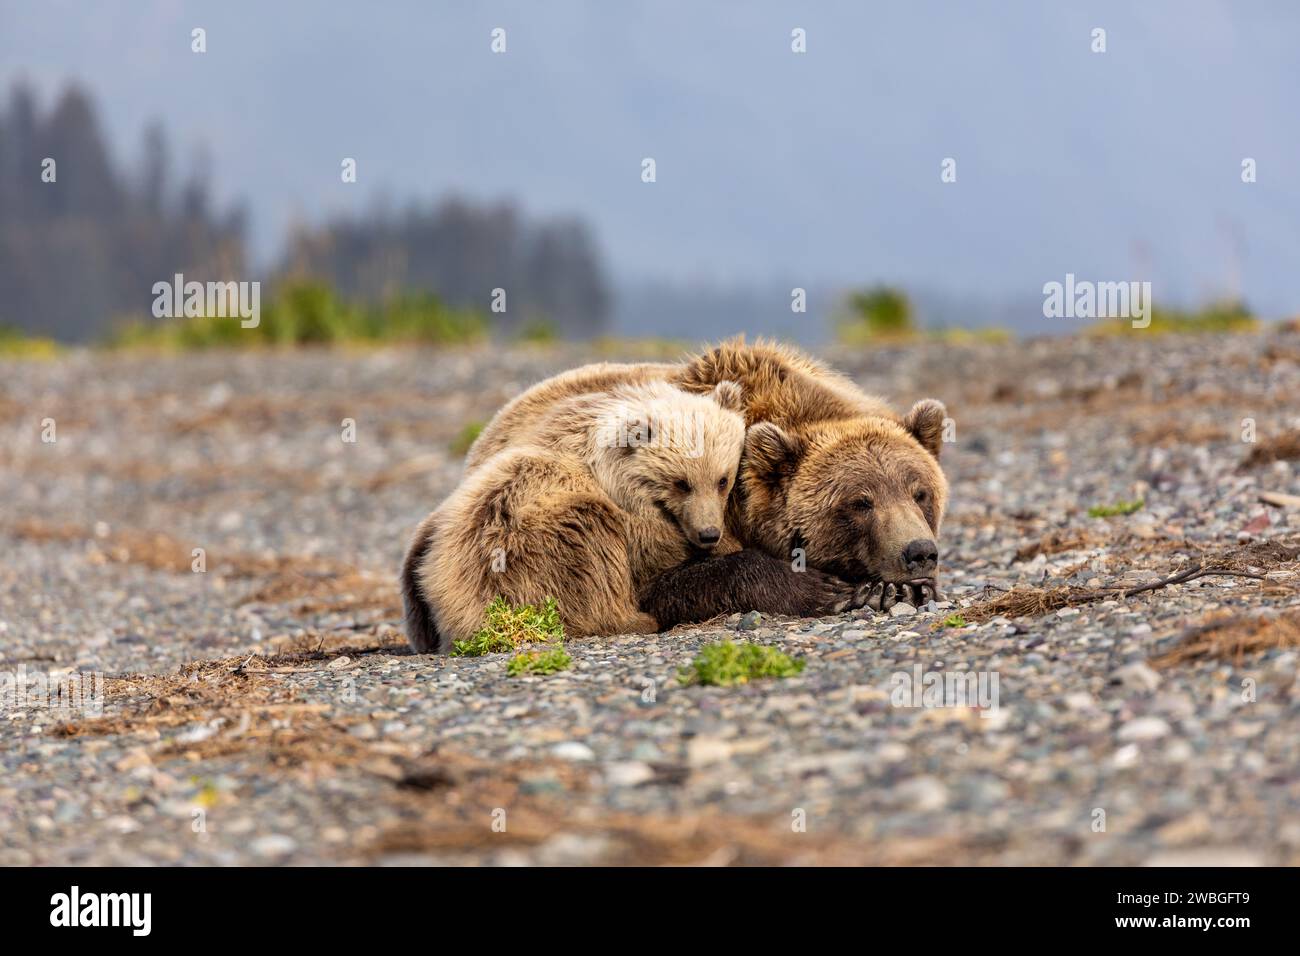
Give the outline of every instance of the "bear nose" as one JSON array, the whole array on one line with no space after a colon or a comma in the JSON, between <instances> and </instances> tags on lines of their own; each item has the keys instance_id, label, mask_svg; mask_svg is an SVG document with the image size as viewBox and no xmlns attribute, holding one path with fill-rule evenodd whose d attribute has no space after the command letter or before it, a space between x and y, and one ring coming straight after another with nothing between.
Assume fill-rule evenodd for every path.
<instances>
[{"instance_id":1,"label":"bear nose","mask_svg":"<svg viewBox=\"0 0 1300 956\"><path fill-rule=\"evenodd\" d=\"M699 545L709 547L716 545L720 541L721 535L720 529L716 527L707 527L698 532Z\"/></svg>"},{"instance_id":2,"label":"bear nose","mask_svg":"<svg viewBox=\"0 0 1300 956\"><path fill-rule=\"evenodd\" d=\"M909 573L917 577L924 576L933 572L937 567L938 556L937 545L933 540L925 539L915 539L904 548L903 559Z\"/></svg>"}]
</instances>

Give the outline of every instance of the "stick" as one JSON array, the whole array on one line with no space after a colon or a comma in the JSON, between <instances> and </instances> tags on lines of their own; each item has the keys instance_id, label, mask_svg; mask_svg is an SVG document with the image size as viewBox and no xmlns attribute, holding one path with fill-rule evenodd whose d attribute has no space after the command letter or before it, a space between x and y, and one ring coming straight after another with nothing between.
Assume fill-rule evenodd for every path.
<instances>
[{"instance_id":1,"label":"stick","mask_svg":"<svg viewBox=\"0 0 1300 956\"><path fill-rule=\"evenodd\" d=\"M1258 498L1261 502L1283 508L1300 508L1300 496L1276 492L1265 491L1258 494Z\"/></svg>"}]
</instances>

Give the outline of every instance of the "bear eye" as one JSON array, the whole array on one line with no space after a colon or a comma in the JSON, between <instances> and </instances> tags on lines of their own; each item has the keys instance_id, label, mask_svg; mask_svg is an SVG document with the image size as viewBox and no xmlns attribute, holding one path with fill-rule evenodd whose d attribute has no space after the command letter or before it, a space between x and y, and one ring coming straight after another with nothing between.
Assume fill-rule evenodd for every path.
<instances>
[{"instance_id":1,"label":"bear eye","mask_svg":"<svg viewBox=\"0 0 1300 956\"><path fill-rule=\"evenodd\" d=\"M915 501L919 504L925 504L929 497L928 493L925 489L920 489L915 492L913 496Z\"/></svg>"},{"instance_id":2,"label":"bear eye","mask_svg":"<svg viewBox=\"0 0 1300 956\"><path fill-rule=\"evenodd\" d=\"M856 504L857 508L862 511L869 511L873 509L874 503L870 497L862 497Z\"/></svg>"},{"instance_id":3,"label":"bear eye","mask_svg":"<svg viewBox=\"0 0 1300 956\"><path fill-rule=\"evenodd\" d=\"M679 479L674 483L677 490L683 493L688 493L692 490L689 482L683 479Z\"/></svg>"},{"instance_id":4,"label":"bear eye","mask_svg":"<svg viewBox=\"0 0 1300 956\"><path fill-rule=\"evenodd\" d=\"M720 491L725 490L728 484L728 479L725 475L719 479L717 486Z\"/></svg>"}]
</instances>

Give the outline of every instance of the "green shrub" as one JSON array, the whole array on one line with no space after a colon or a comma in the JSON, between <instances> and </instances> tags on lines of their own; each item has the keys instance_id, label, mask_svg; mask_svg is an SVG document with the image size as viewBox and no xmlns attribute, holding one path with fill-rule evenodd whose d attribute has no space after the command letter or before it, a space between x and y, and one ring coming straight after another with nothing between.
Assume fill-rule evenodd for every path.
<instances>
[{"instance_id":1,"label":"green shrub","mask_svg":"<svg viewBox=\"0 0 1300 956\"><path fill-rule=\"evenodd\" d=\"M487 321L481 313L468 309L454 309L446 306L434 295L426 293L397 298L369 315L377 338L384 341L406 341L440 345L473 343L486 337L488 329Z\"/></svg>"},{"instance_id":2,"label":"green shrub","mask_svg":"<svg viewBox=\"0 0 1300 956\"><path fill-rule=\"evenodd\" d=\"M497 597L487 606L482 628L468 640L453 642L452 656L481 656L485 654L515 651L525 644L555 642L563 642L565 636L557 605L553 598L547 598L539 609L532 604L513 608L501 597Z\"/></svg>"},{"instance_id":3,"label":"green shrub","mask_svg":"<svg viewBox=\"0 0 1300 956\"><path fill-rule=\"evenodd\" d=\"M51 358L57 355L61 350L57 342L48 338L28 335L22 329L0 322L0 357L7 358L40 359Z\"/></svg>"},{"instance_id":4,"label":"green shrub","mask_svg":"<svg viewBox=\"0 0 1300 956\"><path fill-rule=\"evenodd\" d=\"M588 342L588 347L593 354L604 357L611 357L619 361L627 361L631 355L644 360L656 359L670 361L676 361L692 351L694 344L686 340L656 337L627 337L605 335L595 337Z\"/></svg>"},{"instance_id":5,"label":"green shrub","mask_svg":"<svg viewBox=\"0 0 1300 956\"><path fill-rule=\"evenodd\" d=\"M487 322L481 314L472 310L449 308L432 294L413 294L394 298L378 306L353 305L337 296L329 286L314 282L297 282L280 288L272 301L261 307L258 326L244 329L240 316L222 317L208 316L131 322L117 328L109 343L121 347L141 346L183 350L271 346L334 345L395 342L449 345L474 342L486 336Z\"/></svg>"},{"instance_id":6,"label":"green shrub","mask_svg":"<svg viewBox=\"0 0 1300 956\"><path fill-rule=\"evenodd\" d=\"M1145 505L1142 499L1131 501L1121 501L1111 505L1098 505L1089 508L1088 515L1092 518L1102 518L1133 514Z\"/></svg>"},{"instance_id":7,"label":"green shrub","mask_svg":"<svg viewBox=\"0 0 1300 956\"><path fill-rule=\"evenodd\" d=\"M486 425L483 420L468 422L456 435L449 444L449 450L454 454L461 457L465 456Z\"/></svg>"},{"instance_id":8,"label":"green shrub","mask_svg":"<svg viewBox=\"0 0 1300 956\"><path fill-rule=\"evenodd\" d=\"M683 684L727 686L746 683L752 680L795 676L803 671L807 661L792 658L778 648L743 642L720 641L702 648L689 667L679 668L678 679Z\"/></svg>"},{"instance_id":9,"label":"green shrub","mask_svg":"<svg viewBox=\"0 0 1300 956\"><path fill-rule=\"evenodd\" d=\"M1015 336L1011 330L1003 327L989 327L969 328L951 327L928 331L926 335L928 339L950 345L985 344L1004 344L1013 340Z\"/></svg>"},{"instance_id":10,"label":"green shrub","mask_svg":"<svg viewBox=\"0 0 1300 956\"><path fill-rule=\"evenodd\" d=\"M520 342L530 344L551 344L559 341L560 337L559 329L554 322L544 318L533 318L524 322L517 331L515 337Z\"/></svg>"},{"instance_id":11,"label":"green shrub","mask_svg":"<svg viewBox=\"0 0 1300 956\"><path fill-rule=\"evenodd\" d=\"M552 648L520 652L508 662L507 671L510 676L533 675L544 676L568 669L572 663L572 658L561 646Z\"/></svg>"},{"instance_id":12,"label":"green shrub","mask_svg":"<svg viewBox=\"0 0 1300 956\"><path fill-rule=\"evenodd\" d=\"M850 295L847 305L848 314L839 321L839 338L847 344L863 344L869 342L907 340L913 338L917 331L911 302L902 290L884 286L877 287Z\"/></svg>"},{"instance_id":13,"label":"green shrub","mask_svg":"<svg viewBox=\"0 0 1300 956\"><path fill-rule=\"evenodd\" d=\"M1087 329L1090 334L1104 336L1131 334L1194 334L1255 331L1260 328L1260 321L1242 301L1225 300L1210 303L1195 310L1166 309L1152 306L1150 314L1150 324L1144 328L1133 328L1132 318L1118 318L1102 320Z\"/></svg>"}]
</instances>

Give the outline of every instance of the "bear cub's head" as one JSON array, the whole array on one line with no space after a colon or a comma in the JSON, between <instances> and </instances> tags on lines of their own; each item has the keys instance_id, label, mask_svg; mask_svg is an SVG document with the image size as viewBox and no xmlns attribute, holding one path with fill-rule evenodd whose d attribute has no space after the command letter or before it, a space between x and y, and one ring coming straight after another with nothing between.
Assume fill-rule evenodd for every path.
<instances>
[{"instance_id":1,"label":"bear cub's head","mask_svg":"<svg viewBox=\"0 0 1300 956\"><path fill-rule=\"evenodd\" d=\"M745 440L741 388L735 382L724 381L706 395L690 394L663 381L615 389L601 421L593 470L608 495L625 510L643 517L661 516L673 522L691 545L708 551L721 543L726 530L726 505L736 477Z\"/></svg>"},{"instance_id":2,"label":"bear cub's head","mask_svg":"<svg viewBox=\"0 0 1300 956\"><path fill-rule=\"evenodd\" d=\"M917 403L902 420L870 417L818 423L792 434L769 422L757 423L748 430L743 479L746 492L747 527L758 529L762 548L783 557L801 547L808 565L850 581L910 582L934 579L938 568L938 535L947 500L948 484L938 463L946 411L941 401L929 399Z\"/></svg>"}]
</instances>

